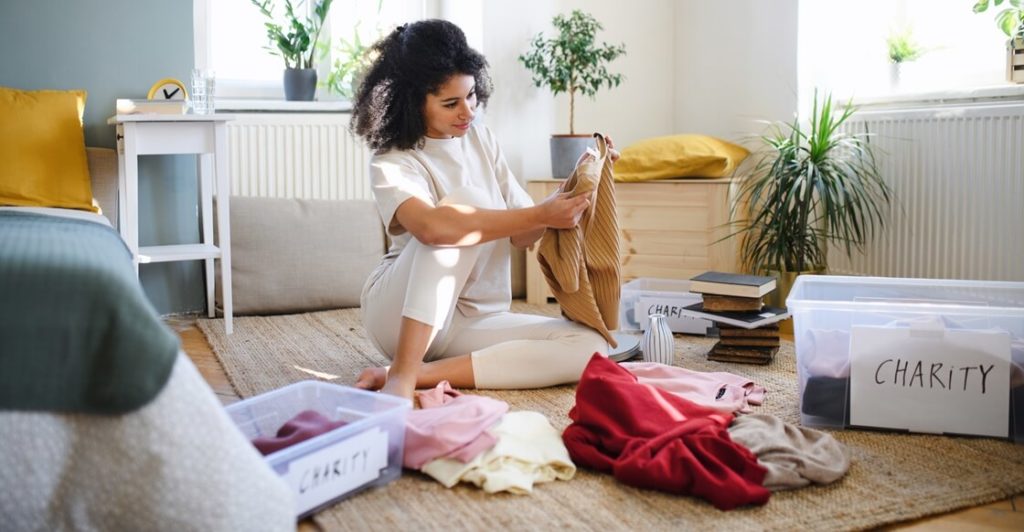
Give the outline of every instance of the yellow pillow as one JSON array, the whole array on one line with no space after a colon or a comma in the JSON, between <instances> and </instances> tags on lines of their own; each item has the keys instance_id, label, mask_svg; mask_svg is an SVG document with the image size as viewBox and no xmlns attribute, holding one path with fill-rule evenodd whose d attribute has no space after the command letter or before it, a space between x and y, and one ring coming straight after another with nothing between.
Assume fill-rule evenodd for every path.
<instances>
[{"instance_id":1,"label":"yellow pillow","mask_svg":"<svg viewBox=\"0 0 1024 532\"><path fill-rule=\"evenodd\" d=\"M82 124L86 92L79 90L62 91L52 90L28 91L0 87L0 205L57 207L96 211L93 201Z\"/></svg>"},{"instance_id":2,"label":"yellow pillow","mask_svg":"<svg viewBox=\"0 0 1024 532\"><path fill-rule=\"evenodd\" d=\"M720 139L704 135L692 134L682 134L645 139L622 149L621 157L614 166L616 181L639 181L683 177L719 178L731 175L737 167L750 153L745 148Z\"/></svg>"}]
</instances>

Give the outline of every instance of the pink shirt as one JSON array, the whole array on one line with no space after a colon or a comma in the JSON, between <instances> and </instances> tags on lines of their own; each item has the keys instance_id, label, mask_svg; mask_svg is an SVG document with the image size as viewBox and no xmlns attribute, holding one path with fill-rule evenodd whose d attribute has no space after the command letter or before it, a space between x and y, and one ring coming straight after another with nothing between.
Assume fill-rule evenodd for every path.
<instances>
[{"instance_id":1,"label":"pink shirt","mask_svg":"<svg viewBox=\"0 0 1024 532\"><path fill-rule=\"evenodd\" d=\"M497 423L509 408L507 403L483 396L465 395L452 389L448 381L443 381L433 389L416 393L421 407L408 413L406 424L405 447L403 465L408 468L419 469L426 463L441 457L454 458L466 463L496 444L497 439L486 431Z\"/></svg>"},{"instance_id":2,"label":"pink shirt","mask_svg":"<svg viewBox=\"0 0 1024 532\"><path fill-rule=\"evenodd\" d=\"M754 383L750 379L725 372L699 372L678 367L648 362L621 363L621 366L638 378L639 383L653 386L672 393L697 404L711 408L724 413L751 412L749 405L762 405L766 392L765 388Z\"/></svg>"}]
</instances>

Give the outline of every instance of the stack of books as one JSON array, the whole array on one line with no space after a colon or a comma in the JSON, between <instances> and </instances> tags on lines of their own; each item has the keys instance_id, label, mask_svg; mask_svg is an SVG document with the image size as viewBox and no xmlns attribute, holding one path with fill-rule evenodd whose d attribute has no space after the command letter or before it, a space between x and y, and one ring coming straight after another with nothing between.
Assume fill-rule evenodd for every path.
<instances>
[{"instance_id":1,"label":"stack of books","mask_svg":"<svg viewBox=\"0 0 1024 532\"><path fill-rule=\"evenodd\" d=\"M780 343L778 322L790 316L785 308L777 308L764 305L763 297L776 289L776 280L771 277L715 272L706 272L691 279L690 291L702 294L703 302L685 307L682 311L687 315L715 322L719 330L720 339L708 353L708 360L764 364L771 362L778 350Z\"/></svg>"},{"instance_id":2,"label":"stack of books","mask_svg":"<svg viewBox=\"0 0 1024 532\"><path fill-rule=\"evenodd\" d=\"M780 345L779 329L777 323L752 329L748 329L719 324L719 333L720 339L708 353L708 359L723 362L734 362L758 364L767 364L772 361Z\"/></svg>"}]
</instances>

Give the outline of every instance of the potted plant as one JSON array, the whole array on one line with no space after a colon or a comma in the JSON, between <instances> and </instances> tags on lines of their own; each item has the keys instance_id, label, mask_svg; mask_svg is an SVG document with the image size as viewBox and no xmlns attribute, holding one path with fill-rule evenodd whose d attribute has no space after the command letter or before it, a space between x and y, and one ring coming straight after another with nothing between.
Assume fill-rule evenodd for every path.
<instances>
[{"instance_id":1,"label":"potted plant","mask_svg":"<svg viewBox=\"0 0 1024 532\"><path fill-rule=\"evenodd\" d=\"M614 74L608 71L607 64L625 53L625 46L595 42L596 35L603 27L594 17L579 10L574 10L569 16L557 15L551 21L557 32L554 38L545 38L542 32L537 34L531 42L529 51L519 56L519 61L531 72L533 81L536 87L546 86L555 95L566 92L569 97L569 135L553 135L550 143L553 178L565 178L571 174L579 156L593 140L591 135L576 135L574 125L576 94L594 97L602 86L610 88L618 86L623 78L621 74Z\"/></svg>"},{"instance_id":2,"label":"potted plant","mask_svg":"<svg viewBox=\"0 0 1024 532\"><path fill-rule=\"evenodd\" d=\"M777 276L778 286L771 304L782 306L794 279L801 273L822 272L827 270L827 244L837 244L844 248L848 257L854 249L860 250L884 224L885 215L892 200L892 191L879 174L868 133L847 133L842 127L856 111L850 103L841 108L834 106L831 96L827 95L820 102L816 91L809 122L805 127L797 118L790 123L775 123L768 134L760 138L764 145L749 176L741 183L732 211L733 219L742 212L746 218L734 222L740 229L729 236L742 236L741 257L747 271Z\"/></svg>"},{"instance_id":3,"label":"potted plant","mask_svg":"<svg viewBox=\"0 0 1024 532\"><path fill-rule=\"evenodd\" d=\"M351 100L355 94L366 70L373 63L372 45L364 45L356 30L351 41L341 38L334 50L334 60L324 85L329 91Z\"/></svg>"},{"instance_id":4,"label":"potted plant","mask_svg":"<svg viewBox=\"0 0 1024 532\"><path fill-rule=\"evenodd\" d=\"M1024 83L1024 0L1007 0L1008 6L996 15L995 21L997 25L1009 38L1007 44L1007 81L1018 83ZM981 13L986 11L990 5L997 6L1001 5L1004 0L977 0L973 8L974 13Z\"/></svg>"},{"instance_id":5,"label":"potted plant","mask_svg":"<svg viewBox=\"0 0 1024 532\"><path fill-rule=\"evenodd\" d=\"M271 46L264 47L272 54L282 57L285 63L284 82L285 100L310 101L314 99L317 79L317 74L313 66L313 60L322 29L333 0L315 0L312 11L312 17L297 15L291 0L284 0L284 16L286 23L282 27L274 13L275 7L272 0L250 0L268 20L265 25Z\"/></svg>"},{"instance_id":6,"label":"potted plant","mask_svg":"<svg viewBox=\"0 0 1024 532\"><path fill-rule=\"evenodd\" d=\"M911 28L908 27L900 31L892 32L886 39L890 64L890 88L895 89L899 86L902 66L904 63L911 62L921 57L927 51L913 39Z\"/></svg>"}]
</instances>

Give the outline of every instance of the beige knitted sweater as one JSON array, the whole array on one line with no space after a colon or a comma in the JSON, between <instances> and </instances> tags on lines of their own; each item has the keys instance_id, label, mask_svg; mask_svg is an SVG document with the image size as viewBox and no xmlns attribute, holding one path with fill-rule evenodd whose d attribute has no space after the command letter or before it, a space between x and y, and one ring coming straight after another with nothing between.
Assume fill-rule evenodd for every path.
<instances>
[{"instance_id":1,"label":"beige knitted sweater","mask_svg":"<svg viewBox=\"0 0 1024 532\"><path fill-rule=\"evenodd\" d=\"M553 294L560 305L563 313L568 319L589 326L604 336L612 347L618 346L610 331L618 329L618 324L621 278L618 224L616 214L612 163L606 141L601 135L595 134L598 153L596 157L579 165L562 190L574 194L594 194L591 204L576 227L569 229L548 229L541 238L538 251L538 261Z\"/></svg>"}]
</instances>

